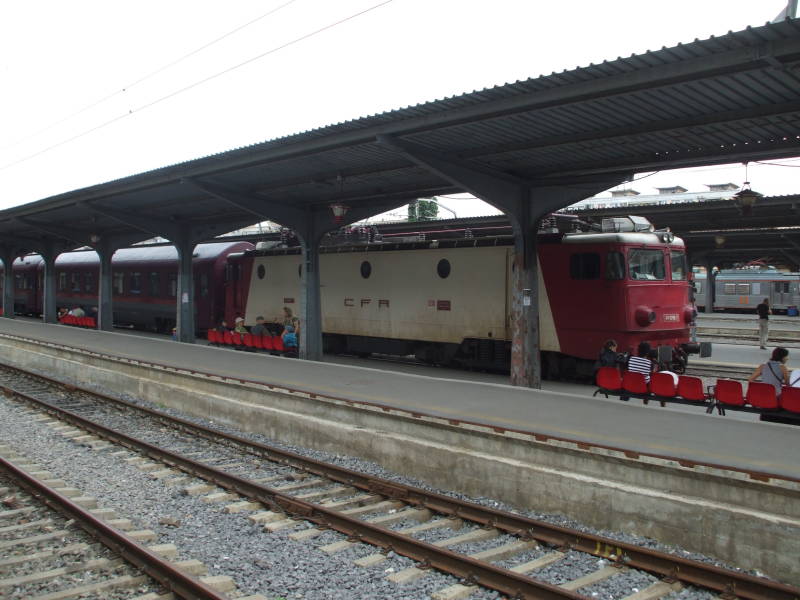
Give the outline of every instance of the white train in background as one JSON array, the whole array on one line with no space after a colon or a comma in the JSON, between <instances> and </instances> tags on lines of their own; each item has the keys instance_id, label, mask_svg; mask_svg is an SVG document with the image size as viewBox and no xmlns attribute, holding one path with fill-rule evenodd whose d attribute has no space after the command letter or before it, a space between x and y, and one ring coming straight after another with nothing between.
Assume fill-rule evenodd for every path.
<instances>
[{"instance_id":1,"label":"white train in background","mask_svg":"<svg viewBox=\"0 0 800 600\"><path fill-rule=\"evenodd\" d=\"M757 306L764 298L768 298L773 311L794 314L800 304L800 273L780 271L772 267L746 268L721 270L714 278L715 292L714 311L745 311L754 312ZM695 300L698 310L707 311L708 279L706 273L694 273Z\"/></svg>"}]
</instances>

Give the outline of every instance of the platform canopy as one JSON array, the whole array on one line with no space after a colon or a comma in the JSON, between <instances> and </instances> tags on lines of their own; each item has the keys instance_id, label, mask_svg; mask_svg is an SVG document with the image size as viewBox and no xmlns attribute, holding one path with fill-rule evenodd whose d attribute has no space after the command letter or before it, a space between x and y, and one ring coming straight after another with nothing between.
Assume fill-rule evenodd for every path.
<instances>
[{"instance_id":1,"label":"platform canopy","mask_svg":"<svg viewBox=\"0 0 800 600\"><path fill-rule=\"evenodd\" d=\"M636 172L800 155L800 20L785 21L487 89L350 121L166 167L0 211L0 233L6 241L32 250L45 241L65 247L92 245L111 238L118 246L188 227L193 239L205 239L266 218L280 222L285 209L330 213L330 228L335 227L330 205L347 206L346 221L375 214L417 198L467 190L436 165L437 161L502 182L524 183L534 188L620 181Z\"/></svg>"}]
</instances>

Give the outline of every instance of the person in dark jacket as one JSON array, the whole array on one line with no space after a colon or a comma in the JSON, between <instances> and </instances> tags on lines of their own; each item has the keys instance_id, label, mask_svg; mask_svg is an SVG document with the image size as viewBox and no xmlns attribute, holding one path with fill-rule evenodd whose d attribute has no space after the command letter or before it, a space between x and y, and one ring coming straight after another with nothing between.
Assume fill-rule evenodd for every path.
<instances>
[{"instance_id":1,"label":"person in dark jacket","mask_svg":"<svg viewBox=\"0 0 800 600\"><path fill-rule=\"evenodd\" d=\"M608 339L605 343L600 353L597 363L597 367L617 367L621 364L622 360L621 354L617 353L617 342L613 339Z\"/></svg>"}]
</instances>

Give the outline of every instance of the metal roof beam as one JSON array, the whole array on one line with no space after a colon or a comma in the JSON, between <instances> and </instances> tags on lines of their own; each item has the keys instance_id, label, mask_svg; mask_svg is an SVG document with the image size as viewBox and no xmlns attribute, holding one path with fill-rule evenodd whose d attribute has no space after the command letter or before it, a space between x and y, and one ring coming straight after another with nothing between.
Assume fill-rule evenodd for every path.
<instances>
[{"instance_id":1,"label":"metal roof beam","mask_svg":"<svg viewBox=\"0 0 800 600\"><path fill-rule=\"evenodd\" d=\"M61 226L56 227L45 224L23 217L17 217L12 220L23 224L31 228L59 239L68 240L74 242L79 246L89 245L91 242L90 237L91 233L78 229Z\"/></svg>"},{"instance_id":2,"label":"metal roof beam","mask_svg":"<svg viewBox=\"0 0 800 600\"><path fill-rule=\"evenodd\" d=\"M186 178L183 182L214 197L249 213L262 220L268 220L280 223L299 231L311 225L313 230L320 236L326 232L400 206L415 198L406 193L400 198L394 197L375 201L365 198L363 205L350 208L340 223L332 223L329 206L314 206L304 209L277 202L244 190L209 182Z\"/></svg>"},{"instance_id":3,"label":"metal roof beam","mask_svg":"<svg viewBox=\"0 0 800 600\"><path fill-rule=\"evenodd\" d=\"M149 234L153 236L163 237L172 241L178 238L181 234L181 229L177 223L149 218L146 218L128 211L122 211L118 209L111 209L85 203L83 205L89 212L110 218Z\"/></svg>"}]
</instances>

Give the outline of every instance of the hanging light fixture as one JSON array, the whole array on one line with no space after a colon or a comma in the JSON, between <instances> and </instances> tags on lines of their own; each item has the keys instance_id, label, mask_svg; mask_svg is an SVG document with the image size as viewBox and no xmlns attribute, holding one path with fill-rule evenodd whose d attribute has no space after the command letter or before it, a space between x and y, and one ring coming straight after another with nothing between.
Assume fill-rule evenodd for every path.
<instances>
[{"instance_id":1,"label":"hanging light fixture","mask_svg":"<svg viewBox=\"0 0 800 600\"><path fill-rule=\"evenodd\" d=\"M735 194L733 196L743 215L749 216L757 200L764 195L754 191L753 192L748 176L748 163L744 163L745 167L745 178L746 180L739 191Z\"/></svg>"},{"instance_id":2,"label":"hanging light fixture","mask_svg":"<svg viewBox=\"0 0 800 600\"><path fill-rule=\"evenodd\" d=\"M335 224L341 224L344 217L348 211L349 207L343 204L335 203L330 205L333 215Z\"/></svg>"}]
</instances>

